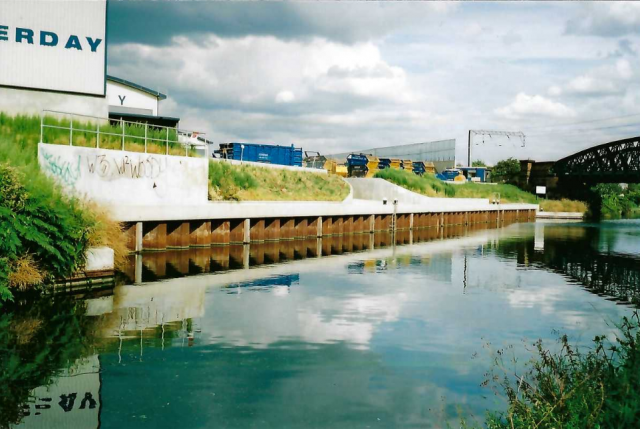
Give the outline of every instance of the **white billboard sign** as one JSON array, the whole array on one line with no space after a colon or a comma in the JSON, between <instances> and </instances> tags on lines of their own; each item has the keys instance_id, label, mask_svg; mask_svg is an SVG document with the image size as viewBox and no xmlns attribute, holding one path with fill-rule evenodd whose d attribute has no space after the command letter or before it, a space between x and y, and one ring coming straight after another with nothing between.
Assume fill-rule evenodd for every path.
<instances>
[{"instance_id":1,"label":"white billboard sign","mask_svg":"<svg viewBox=\"0 0 640 429\"><path fill-rule=\"evenodd\" d=\"M106 0L78 0L74 1L62 0L0 0L0 86L37 89L104 96L106 87Z\"/></svg>"},{"instance_id":2,"label":"white billboard sign","mask_svg":"<svg viewBox=\"0 0 640 429\"><path fill-rule=\"evenodd\" d=\"M536 186L536 194L541 195L547 194L546 193L546 186Z\"/></svg>"}]
</instances>

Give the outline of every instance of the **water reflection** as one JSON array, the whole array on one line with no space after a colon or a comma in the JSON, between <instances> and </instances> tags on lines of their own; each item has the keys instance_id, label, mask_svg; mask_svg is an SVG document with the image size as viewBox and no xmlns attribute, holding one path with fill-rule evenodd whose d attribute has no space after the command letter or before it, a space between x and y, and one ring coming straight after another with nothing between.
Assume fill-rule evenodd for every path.
<instances>
[{"instance_id":1,"label":"water reflection","mask_svg":"<svg viewBox=\"0 0 640 429\"><path fill-rule=\"evenodd\" d=\"M580 285L591 292L630 304L640 305L640 240L628 238L637 235L637 228L620 227L616 229L591 225L584 226L580 225L565 226L537 224L532 237L528 235L500 241L487 246L487 250L498 255L516 259L521 266L547 269L564 275L574 283ZM621 247L625 252L620 252Z\"/></svg>"},{"instance_id":2,"label":"water reflection","mask_svg":"<svg viewBox=\"0 0 640 429\"><path fill-rule=\"evenodd\" d=\"M15 305L0 315L0 428L23 421L24 427L55 427L58 423L62 427L69 426L63 423L78 423L85 422L84 427L97 427L99 406L97 375L97 358L92 348L92 337L93 320L83 317L84 307L82 303L62 298L49 298ZM71 411L81 410L80 414L73 412L74 417L65 420Z\"/></svg>"},{"instance_id":3,"label":"water reflection","mask_svg":"<svg viewBox=\"0 0 640 429\"><path fill-rule=\"evenodd\" d=\"M520 343L521 339L555 338L554 330L566 332L579 344L612 328L606 324L630 310L579 287L631 301L638 287L638 244L629 240L640 225L519 225L474 233L467 228L427 229L395 235L381 234L154 253L135 258L111 296L96 295L78 302L57 298L10 308L0 318L0 374L0 426L79 427L123 428L144 426L161 428L232 427L353 427L357 426L414 427L456 426L459 414L482 416L487 408L501 407L479 386L491 360L484 348Z\"/></svg>"},{"instance_id":4,"label":"water reflection","mask_svg":"<svg viewBox=\"0 0 640 429\"><path fill-rule=\"evenodd\" d=\"M266 242L243 245L218 246L144 253L140 255L130 255L128 264L121 274L121 282L128 284L151 282L167 279L275 264L305 259L332 256L387 248L391 246L421 243L464 236L477 231L495 228L496 224L476 224L472 225L455 225L442 228L425 228L412 231L399 231L394 234L387 232L380 232L373 234L355 234L314 239Z\"/></svg>"}]
</instances>

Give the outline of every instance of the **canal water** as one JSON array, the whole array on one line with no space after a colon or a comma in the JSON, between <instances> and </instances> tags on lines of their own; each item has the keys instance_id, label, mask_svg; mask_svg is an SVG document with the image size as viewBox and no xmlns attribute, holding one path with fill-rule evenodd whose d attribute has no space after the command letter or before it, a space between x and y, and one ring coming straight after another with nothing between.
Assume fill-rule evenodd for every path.
<instances>
[{"instance_id":1,"label":"canal water","mask_svg":"<svg viewBox=\"0 0 640 429\"><path fill-rule=\"evenodd\" d=\"M614 221L597 224L571 223L512 224L499 229L470 230L463 227L389 235L365 235L337 238L155 253L133 257L115 285L70 297L60 295L3 309L0 319L0 427L37 428L289 428L456 427L461 416L482 422L485 411L503 408L504 399L482 384L499 349L522 361L530 357L528 345L540 338L552 348L561 332L568 334L572 342L586 347L595 334L611 334L622 316L631 314L640 292L640 221Z\"/></svg>"}]
</instances>

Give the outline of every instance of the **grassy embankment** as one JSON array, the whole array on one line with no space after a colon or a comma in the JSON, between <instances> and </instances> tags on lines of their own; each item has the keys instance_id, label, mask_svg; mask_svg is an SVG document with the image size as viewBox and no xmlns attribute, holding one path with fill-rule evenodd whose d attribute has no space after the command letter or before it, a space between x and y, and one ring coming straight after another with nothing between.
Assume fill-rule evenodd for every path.
<instances>
[{"instance_id":1,"label":"grassy embankment","mask_svg":"<svg viewBox=\"0 0 640 429\"><path fill-rule=\"evenodd\" d=\"M209 167L209 192L211 200L260 201L341 201L349 195L349 186L338 176L278 169L273 169L244 165L240 166L227 163L211 161Z\"/></svg>"},{"instance_id":2,"label":"grassy embankment","mask_svg":"<svg viewBox=\"0 0 640 429\"><path fill-rule=\"evenodd\" d=\"M387 180L397 185L421 194L432 197L465 198L477 198L492 199L497 192L502 203L524 203L539 204L544 211L553 212L559 211L566 212L586 212L587 208L584 202L568 200L550 200L542 199L536 200L536 196L520 189L513 185L504 184L490 185L485 185L473 183L466 183L462 185L452 185L444 182L431 175L418 176L411 172L403 170L385 169L376 173L375 177Z\"/></svg>"},{"instance_id":3,"label":"grassy embankment","mask_svg":"<svg viewBox=\"0 0 640 429\"><path fill-rule=\"evenodd\" d=\"M578 428L582 429L627 428L637 428L640 418L640 320L636 311L631 318L624 318L613 340L608 335L596 336L591 347L579 350L571 345L566 335L559 339L559 346L550 351L539 341L534 344L535 355L525 367L517 361L506 361L505 356L512 354L505 350L498 351L493 370L487 373L487 380L483 384L492 386L497 395L506 395L507 411L488 413L485 425L478 426L490 429L547 429ZM463 421L462 427L471 427Z\"/></svg>"},{"instance_id":4,"label":"grassy embankment","mask_svg":"<svg viewBox=\"0 0 640 429\"><path fill-rule=\"evenodd\" d=\"M84 265L86 249L93 246L109 246L115 250L117 264L126 256L125 242L120 225L110 219L107 210L94 204L68 197L46 176L39 170L37 158L37 143L40 139L40 120L36 117L10 117L0 112L0 301L12 300L15 290L37 289L56 278L69 276ZM50 141L64 138L53 134L48 136ZM63 129L49 131L67 134ZM77 134L80 143L82 134Z\"/></svg>"}]
</instances>

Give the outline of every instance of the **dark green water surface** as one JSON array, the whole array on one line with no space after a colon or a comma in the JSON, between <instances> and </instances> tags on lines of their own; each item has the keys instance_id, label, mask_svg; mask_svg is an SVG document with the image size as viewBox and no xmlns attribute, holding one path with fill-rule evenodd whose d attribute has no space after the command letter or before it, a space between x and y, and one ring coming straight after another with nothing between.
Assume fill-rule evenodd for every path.
<instances>
[{"instance_id":1,"label":"dark green water surface","mask_svg":"<svg viewBox=\"0 0 640 429\"><path fill-rule=\"evenodd\" d=\"M496 350L506 348L514 357L529 358L526 346L541 337L552 347L559 333L567 333L576 344L588 344L595 334L610 334L619 318L632 312L640 292L640 220L584 224L513 224L500 229L476 230L421 231L396 237L367 235L307 241L154 253L132 258L118 286L73 297L54 296L4 309L0 319L0 427L39 428L325 428L456 427L461 415L482 421L485 410L503 408L504 400L482 385Z\"/></svg>"}]
</instances>

